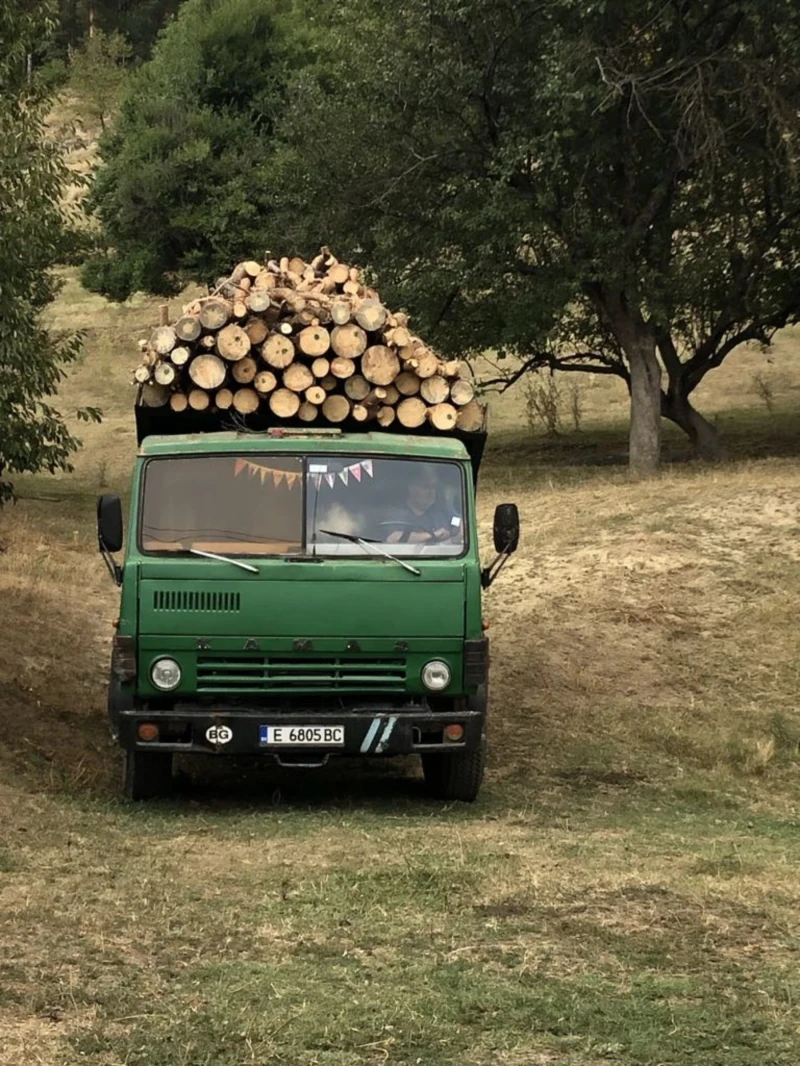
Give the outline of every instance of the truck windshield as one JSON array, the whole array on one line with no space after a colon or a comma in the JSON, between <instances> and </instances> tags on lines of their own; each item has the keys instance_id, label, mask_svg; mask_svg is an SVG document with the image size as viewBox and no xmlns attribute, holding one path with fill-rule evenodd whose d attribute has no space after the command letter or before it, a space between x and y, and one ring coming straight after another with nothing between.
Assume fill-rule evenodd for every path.
<instances>
[{"instance_id":1,"label":"truck windshield","mask_svg":"<svg viewBox=\"0 0 800 1066\"><path fill-rule=\"evenodd\" d=\"M145 470L140 537L141 549L151 552L184 552L194 549L230 555L302 555L377 558L358 539L381 545L394 556L460 556L465 547L463 474L457 463L349 456L286 456L251 454L150 459Z\"/></svg>"}]
</instances>

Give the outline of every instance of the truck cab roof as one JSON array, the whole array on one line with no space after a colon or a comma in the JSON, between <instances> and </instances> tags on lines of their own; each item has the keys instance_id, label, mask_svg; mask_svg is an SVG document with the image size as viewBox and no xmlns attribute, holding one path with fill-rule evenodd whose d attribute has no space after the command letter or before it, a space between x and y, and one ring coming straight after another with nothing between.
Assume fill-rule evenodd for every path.
<instances>
[{"instance_id":1,"label":"truck cab roof","mask_svg":"<svg viewBox=\"0 0 800 1066\"><path fill-rule=\"evenodd\" d=\"M216 453L262 452L266 449L272 452L316 452L376 455L462 461L469 456L463 441L451 437L371 432L348 433L332 429L287 429L260 431L228 431L148 436L140 444L140 454L144 456L168 456Z\"/></svg>"}]
</instances>

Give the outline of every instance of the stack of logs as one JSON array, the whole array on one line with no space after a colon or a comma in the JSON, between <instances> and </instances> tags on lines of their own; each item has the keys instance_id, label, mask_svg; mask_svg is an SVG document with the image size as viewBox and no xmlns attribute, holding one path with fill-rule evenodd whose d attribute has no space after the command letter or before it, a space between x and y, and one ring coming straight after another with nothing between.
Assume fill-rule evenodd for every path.
<instances>
[{"instance_id":1,"label":"stack of logs","mask_svg":"<svg viewBox=\"0 0 800 1066\"><path fill-rule=\"evenodd\" d=\"M266 404L277 419L372 422L385 429L395 422L411 430L427 422L440 431L482 429L486 415L471 382L461 376L461 362L443 360L410 331L407 314L387 312L375 291L365 286L357 269L338 261L326 247L308 264L300 257L241 262L209 295L184 307L181 318L169 325L167 308L162 308L162 325L154 330L149 340L140 341L143 357L133 376L141 386L140 402L150 406L169 405L174 412L212 410L250 415Z\"/></svg>"}]
</instances>

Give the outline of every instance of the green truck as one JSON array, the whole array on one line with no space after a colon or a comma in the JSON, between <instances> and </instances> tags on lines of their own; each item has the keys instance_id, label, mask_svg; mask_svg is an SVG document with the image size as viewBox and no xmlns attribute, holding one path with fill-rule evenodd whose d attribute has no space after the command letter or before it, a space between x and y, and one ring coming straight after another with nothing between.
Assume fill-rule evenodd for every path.
<instances>
[{"instance_id":1,"label":"green truck","mask_svg":"<svg viewBox=\"0 0 800 1066\"><path fill-rule=\"evenodd\" d=\"M475 505L475 487L485 436L350 431L262 425L222 429L207 417L170 419L157 409L136 408L139 448L131 491L126 552L121 565L112 556L123 548L123 518L120 497L105 494L98 502L98 545L122 596L113 645L108 707L112 735L124 750L124 795L144 800L170 790L175 754L267 755L283 767L322 767L332 756L363 757L420 754L427 791L441 799L471 801L479 794L485 761L489 647L482 623L481 596L517 545L520 524L515 504L501 504L494 515L495 562L481 568Z\"/></svg>"}]
</instances>

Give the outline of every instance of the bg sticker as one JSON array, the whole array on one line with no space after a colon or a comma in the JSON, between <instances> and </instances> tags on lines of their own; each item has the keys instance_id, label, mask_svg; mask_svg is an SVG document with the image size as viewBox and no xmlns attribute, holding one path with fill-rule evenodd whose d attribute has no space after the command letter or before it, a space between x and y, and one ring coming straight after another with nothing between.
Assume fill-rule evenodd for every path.
<instances>
[{"instance_id":1,"label":"bg sticker","mask_svg":"<svg viewBox=\"0 0 800 1066\"><path fill-rule=\"evenodd\" d=\"M231 729L225 725L215 725L208 728L205 735L207 740L213 744L224 745L231 741L233 734Z\"/></svg>"}]
</instances>

